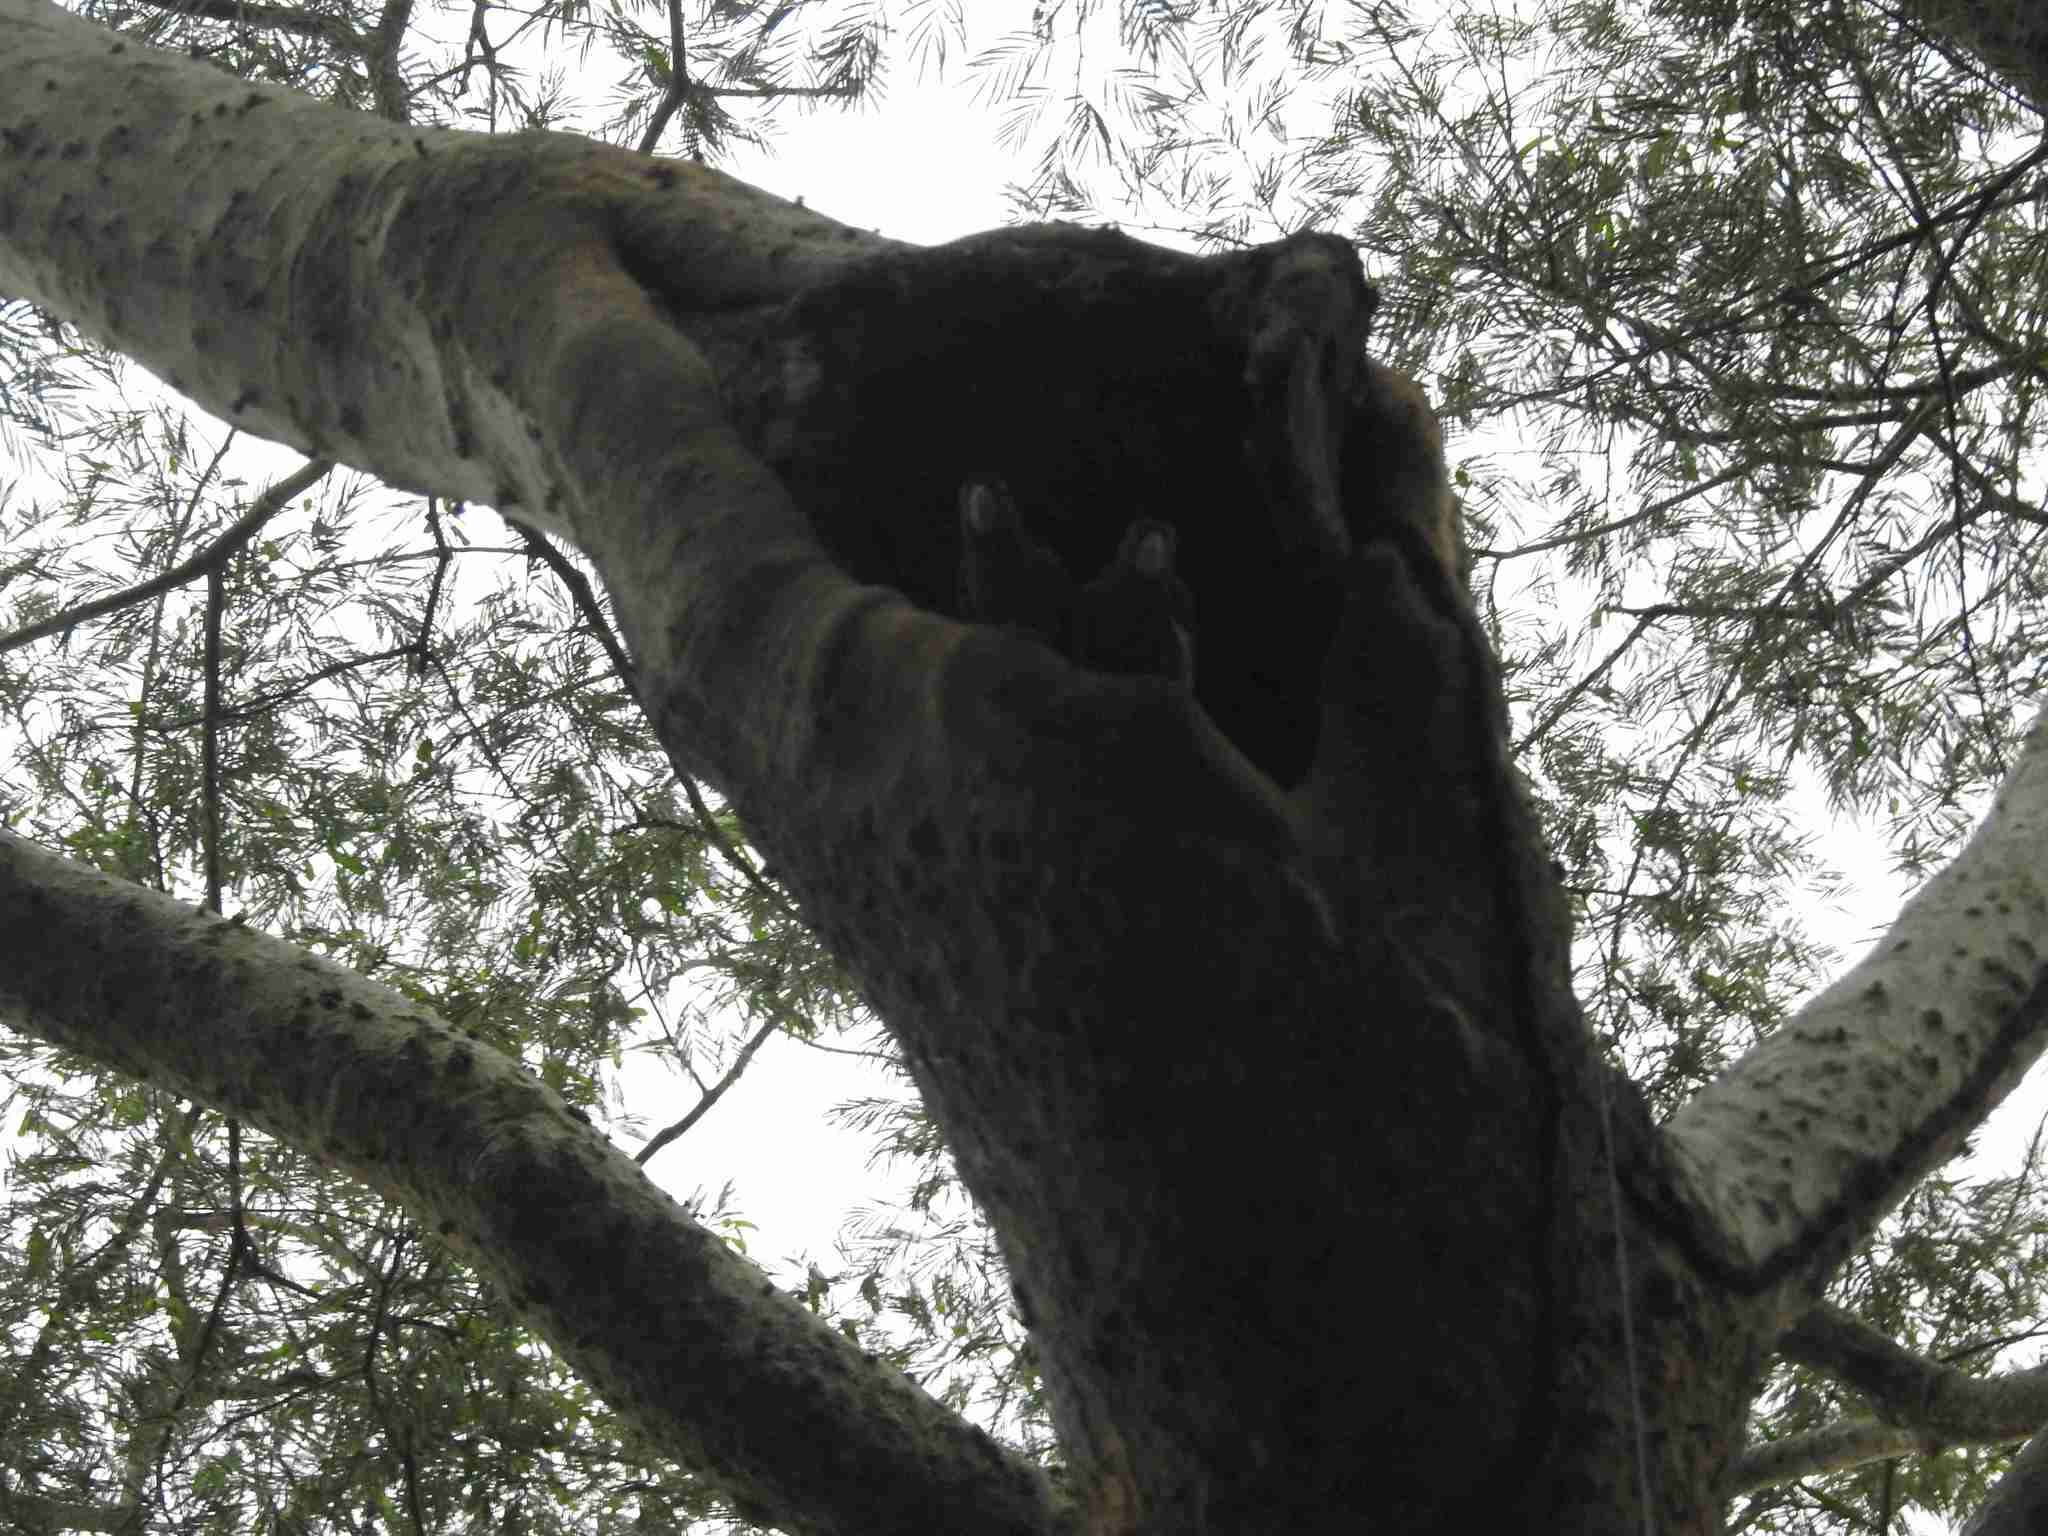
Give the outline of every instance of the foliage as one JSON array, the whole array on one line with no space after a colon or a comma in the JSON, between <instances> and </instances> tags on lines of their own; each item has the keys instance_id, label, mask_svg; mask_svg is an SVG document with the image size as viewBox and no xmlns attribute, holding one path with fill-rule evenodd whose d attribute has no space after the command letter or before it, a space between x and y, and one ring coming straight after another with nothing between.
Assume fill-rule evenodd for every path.
<instances>
[{"instance_id":1,"label":"foliage","mask_svg":"<svg viewBox=\"0 0 2048 1536\"><path fill-rule=\"evenodd\" d=\"M603 1085L631 1050L723 1070L755 1018L783 1020L806 1035L843 1025L853 1007L842 977L751 864L736 864L730 816L700 817L646 732L627 686L592 632L605 616L522 551L477 542L477 514L436 506L387 517L352 483L289 510L232 560L226 578L229 694L221 719L222 870L233 915L348 963L420 999L596 1114L615 1102ZM202 1529L247 1530L259 1512L304 1529L388 1505L424 1509L426 1529L573 1529L606 1507L700 1513L711 1500L672 1467L661 1468L403 1213L262 1138L230 1158L223 1126L143 1089L74 1078L79 1065L15 1044L8 1251L29 1255L6 1294L16 1319L5 1444L41 1447L36 1487L86 1490L101 1466L127 1464L150 1499ZM202 586L133 605L72 638L90 665L0 666L9 765L0 812L14 825L112 873L197 898L202 892ZM17 623L181 561L240 513L240 487L177 417L130 408L53 439L54 496L9 507L0 534L21 586ZM737 1213L716 1207L706 1221L741 1235ZM31 1327L54 1287L65 1305ZM512 1509L545 1487L545 1511ZM174 1427L147 1429L170 1400Z\"/></svg>"}]
</instances>

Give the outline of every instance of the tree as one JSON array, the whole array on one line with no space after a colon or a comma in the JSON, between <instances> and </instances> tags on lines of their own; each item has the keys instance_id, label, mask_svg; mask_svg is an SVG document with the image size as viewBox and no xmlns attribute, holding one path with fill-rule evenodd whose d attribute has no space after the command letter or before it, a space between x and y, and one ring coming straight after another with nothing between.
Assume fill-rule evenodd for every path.
<instances>
[{"instance_id":1,"label":"tree","mask_svg":"<svg viewBox=\"0 0 2048 1536\"><path fill-rule=\"evenodd\" d=\"M1354 235L1386 290L1377 343L1438 371L1448 417L1496 430L1454 443L1481 598L1518 706L1515 752L1543 795L1546 827L1580 912L1578 990L1590 1018L1661 1114L1669 1113L1778 1020L1820 967L1784 910L1806 861L1790 796L1816 781L1915 873L1939 866L2015 753L2037 682L2040 511L2033 491L2042 315L2039 114L2010 51L1998 76L1952 45L1982 19L1935 17L1936 36L1889 7L1617 7L1562 5L1355 10L1288 47L1160 48L1183 71L1190 56L1216 59L1201 88L1135 104L1110 81L1057 98L1078 130L1050 139L1030 208L1097 217L1139 188L1146 217L1220 241L1307 214ZM1878 1330L1973 1372L2031 1333L2039 1311L2039 1181L2032 1157L2010 1179L1932 1179L1833 1283L1830 1295ZM1740 1520L1798 1529L1889 1528L1899 1507L1965 1508L2001 1458L1881 1455L1951 1439L1887 1392L1875 1419L1839 1348L1778 1375L1758 1405L1754 1488ZM1864 1471L1805 1489L1783 1475L1861 1462ZM1301 122L1307 82L1327 96L1327 115ZM1291 113L1290 137L1265 131L1278 103Z\"/></svg>"},{"instance_id":2,"label":"tree","mask_svg":"<svg viewBox=\"0 0 2048 1536\"><path fill-rule=\"evenodd\" d=\"M2022 754L1981 833L1867 962L1656 1127L1630 1084L1603 1064L1571 996L1566 908L1506 746L1486 636L1433 541L1444 488L1434 428L1411 385L1359 355L1374 308L1348 247L1321 236L1200 260L1078 230L1018 231L908 252L693 168L555 138L483 140L355 118L146 51L21 0L7 0L0 282L139 358L228 419L418 491L485 502L573 540L605 580L651 729L680 771L715 784L886 1021L1004 1249L1060 1428L1064 1486L970 1430L760 1281L646 1185L554 1096L399 992L7 838L0 1008L30 1033L256 1124L402 1199L432 1237L473 1262L641 1434L712 1474L742 1513L799 1529L1438 1529L1479 1519L1571 1530L1712 1529L1759 1372L1772 1349L1828 1363L1883 1404L1932 1388L1815 1300L1825 1279L2012 1084L2037 1052L2039 752ZM1199 627L1196 684L1094 673L1023 635L957 621L954 497L993 471L1067 571L1098 570L1140 514L1173 521ZM436 1521L399 1413L381 1424L419 1523ZM180 1335L181 1393L219 1343L212 1320ZM229 1266L264 1262L238 1220ZM2002 1432L2016 1439L2042 1415L2014 1404Z\"/></svg>"}]
</instances>

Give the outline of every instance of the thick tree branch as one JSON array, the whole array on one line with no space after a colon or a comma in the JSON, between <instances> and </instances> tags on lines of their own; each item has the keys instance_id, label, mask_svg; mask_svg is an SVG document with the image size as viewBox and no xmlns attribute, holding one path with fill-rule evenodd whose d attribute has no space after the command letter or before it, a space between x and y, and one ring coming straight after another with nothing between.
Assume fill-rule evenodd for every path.
<instances>
[{"instance_id":1,"label":"thick tree branch","mask_svg":"<svg viewBox=\"0 0 2048 1536\"><path fill-rule=\"evenodd\" d=\"M1823 1303L1801 1318L1780 1340L1780 1354L1837 1380L1869 1400L1879 1417L1851 1417L1813 1431L1750 1447L1729 1471L1728 1496L1891 1457L1931 1454L1956 1445L1997 1445L2027 1438L2048 1418L2048 1367L1980 1377L1916 1354L1843 1309Z\"/></svg>"},{"instance_id":2,"label":"thick tree branch","mask_svg":"<svg viewBox=\"0 0 2048 1536\"><path fill-rule=\"evenodd\" d=\"M695 1223L626 1157L512 1061L457 1034L397 993L269 937L71 863L10 832L0 838L0 1021L245 1120L385 1190L492 1280L527 1320L655 1442L713 1471L748 1517L803 1532L1042 1533L1059 1529L1039 1474L841 1337Z\"/></svg>"},{"instance_id":3,"label":"thick tree branch","mask_svg":"<svg viewBox=\"0 0 2048 1536\"><path fill-rule=\"evenodd\" d=\"M1615 1185L1653 1165L1648 1118L1599 1064L1568 989L1569 931L1531 811L1503 757L1504 705L1486 638L1456 577L1454 511L1435 423L1418 388L1363 354L1372 299L1352 249L1325 235L1202 260L1071 227L1001 231L925 252L887 245L704 171L545 134L490 140L367 123L146 52L26 0L0 0L0 282L78 321L234 421L415 488L485 502L578 543L612 596L652 727L678 766L718 787L890 1028L1009 1262L1074 1481L1103 1531L1315 1529L1362 1509L1390 1529L1452 1529L1512 1506L1529 1528L1606 1529L1612 1509L1679 1531L1718 1483L1720 1441L1698 1428L1736 1422L1770 1335L1751 1298L1711 1294L1674 1244L1623 1221ZM1170 523L1201 642L1194 678L1103 670L962 607L961 485L1002 475L1055 568L1092 587L1134 521ZM640 1237L577 1229L576 1253L513 1291L564 1330L577 1267ZM762 1467L708 1394L695 1432L764 1493L796 1473ZM630 1412L651 1384L597 1352L596 1385ZM401 1029L392 1051L447 1081L438 1048ZM1436 1475L1448 1425L1477 1480ZM483 1238L533 1239L511 1216L490 1215ZM431 1142L440 1113L417 1099L414 1138Z\"/></svg>"},{"instance_id":4,"label":"thick tree branch","mask_svg":"<svg viewBox=\"0 0 2048 1536\"><path fill-rule=\"evenodd\" d=\"M1681 1109L1667 1126L1667 1139L1704 1196L1748 1283L1825 1276L1927 1172L1959 1151L1968 1132L2017 1084L2048 1042L2048 958L2039 941L2048 918L2048 717L2037 721L1995 804L1956 860L1918 892L1869 955ZM1784 1304L1802 1311L1808 1299L1795 1284Z\"/></svg>"},{"instance_id":5,"label":"thick tree branch","mask_svg":"<svg viewBox=\"0 0 2048 1536\"><path fill-rule=\"evenodd\" d=\"M1963 1528L1962 1536L2035 1536L2048 1527L2048 1433L2037 1434L2020 1453L2003 1479Z\"/></svg>"},{"instance_id":6,"label":"thick tree branch","mask_svg":"<svg viewBox=\"0 0 2048 1536\"><path fill-rule=\"evenodd\" d=\"M1911 1426L1895 1424L1858 1417L1749 1447L1728 1467L1722 1491L1727 1498L1832 1472L1840 1472L1875 1461L1936 1453L1949 1448L1955 1442Z\"/></svg>"}]
</instances>

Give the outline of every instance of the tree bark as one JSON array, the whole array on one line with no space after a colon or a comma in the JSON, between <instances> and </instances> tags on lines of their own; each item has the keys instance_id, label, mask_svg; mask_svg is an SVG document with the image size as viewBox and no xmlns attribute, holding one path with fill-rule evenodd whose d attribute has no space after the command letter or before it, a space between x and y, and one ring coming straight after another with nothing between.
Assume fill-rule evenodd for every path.
<instances>
[{"instance_id":1,"label":"tree bark","mask_svg":"<svg viewBox=\"0 0 2048 1536\"><path fill-rule=\"evenodd\" d=\"M1449 501L1435 426L1415 386L1362 357L1373 300L1348 246L1323 236L1207 260L1067 227L1006 231L923 252L862 235L709 172L548 134L499 139L385 126L137 47L31 0L0 0L0 281L129 353L227 420L418 490L478 500L575 540L605 579L633 649L644 707L679 768L719 785L889 1025L1001 1242L1049 1381L1078 1507L1055 1506L1035 1478L779 1307L746 1308L733 1272L547 1098L410 1013L375 1025L376 991L135 895L82 894L17 841L0 868L7 945L110 953L95 901L165 924L160 990L115 995L107 971L50 958L0 979L4 1017L126 1071L145 1070L389 1184L502 1284L617 1404L792 1530L987 1529L1189 1532L1526 1529L1710 1532L1764 1356L1827 1270L2039 1053L2040 906L2005 840L2033 862L2034 769L1918 923L1988 900L2006 916L1939 1030L1829 1014L1830 1069L1929 1067L1932 1081L1831 1108L1766 1058L1703 1098L1668 1142L1597 1053L1569 992L1564 909L1505 743L1495 666L1446 549ZM1102 569L1136 518L1172 523L1200 640L1195 680L1097 673L1024 634L961 619L956 495L978 473L1002 476L1034 533L1077 580ZM179 988L222 1010L263 972L292 981L204 1060L141 1041ZM398 1128L353 1121L310 1082L259 1085L312 1038L327 1071L426 1084ZM593 1320L618 1297L662 1337L668 1366L642 1369ZM668 1385L743 1320L748 1359ZM790 1463L842 1429L861 1452L817 1469ZM1769 1168L1825 1153L1775 1212ZM1897 974L1896 1006L1944 980L1939 967Z\"/></svg>"},{"instance_id":2,"label":"tree bark","mask_svg":"<svg viewBox=\"0 0 2048 1536\"><path fill-rule=\"evenodd\" d=\"M1936 37L1990 67L2039 108L2048 112L2048 17L2030 0L1905 0L1903 13Z\"/></svg>"},{"instance_id":3,"label":"tree bark","mask_svg":"<svg viewBox=\"0 0 2048 1536\"><path fill-rule=\"evenodd\" d=\"M2007 1475L1963 1529L1962 1536L2028 1536L2048 1526L2048 1433L2031 1439L2015 1460Z\"/></svg>"},{"instance_id":4,"label":"tree bark","mask_svg":"<svg viewBox=\"0 0 2048 1536\"><path fill-rule=\"evenodd\" d=\"M676 1456L715 1468L741 1511L816 1533L1042 1532L1059 1528L1043 1477L838 1334L693 1220L590 1124L514 1061L442 1024L398 992L241 925L67 861L14 833L0 832L0 1019L129 1075L233 1114L374 1185L481 1271L612 1403Z\"/></svg>"}]
</instances>

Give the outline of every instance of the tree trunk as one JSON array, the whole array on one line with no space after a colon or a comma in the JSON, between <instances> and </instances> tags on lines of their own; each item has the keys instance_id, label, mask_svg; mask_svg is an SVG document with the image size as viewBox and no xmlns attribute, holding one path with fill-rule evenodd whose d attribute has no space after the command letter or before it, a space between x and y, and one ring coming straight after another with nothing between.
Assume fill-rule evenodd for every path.
<instances>
[{"instance_id":1,"label":"tree trunk","mask_svg":"<svg viewBox=\"0 0 2048 1536\"><path fill-rule=\"evenodd\" d=\"M1995 1102L2040 1044L2036 826L2015 813L1974 850L2001 883L1965 946L1985 987L1930 1028L1921 973L1799 1035L1663 1135L1597 1053L1569 992L1564 909L1505 742L1500 682L1447 547L1449 500L1434 423L1413 384L1362 358L1373 299L1346 244L1320 236L1205 260L1069 227L1005 231L922 252L859 234L709 172L547 134L501 139L389 127L149 51L28 0L0 0L0 282L132 354L226 420L416 489L478 500L575 540L602 573L632 646L642 702L678 767L718 785L887 1022L1002 1244L1054 1398L1074 1503L749 1282L538 1089L365 983L0 842L0 1016L119 1068L159 1077L401 1192L663 1445L698 1457L758 1515L793 1530L1430 1531L1709 1532L1766 1353L1844 1251ZM1029 537L1077 587L1110 573L1133 521L1168 522L1193 605L1195 676L1119 673L962 603L960 494L999 476ZM1874 1098L1803 1093L1791 1067L1816 1058L1900 1067ZM350 1120L339 1104L413 1081L407 1113ZM170 1000L238 1023L219 1040L165 1026ZM643 1321L655 1348L601 1324L616 1308Z\"/></svg>"}]
</instances>

